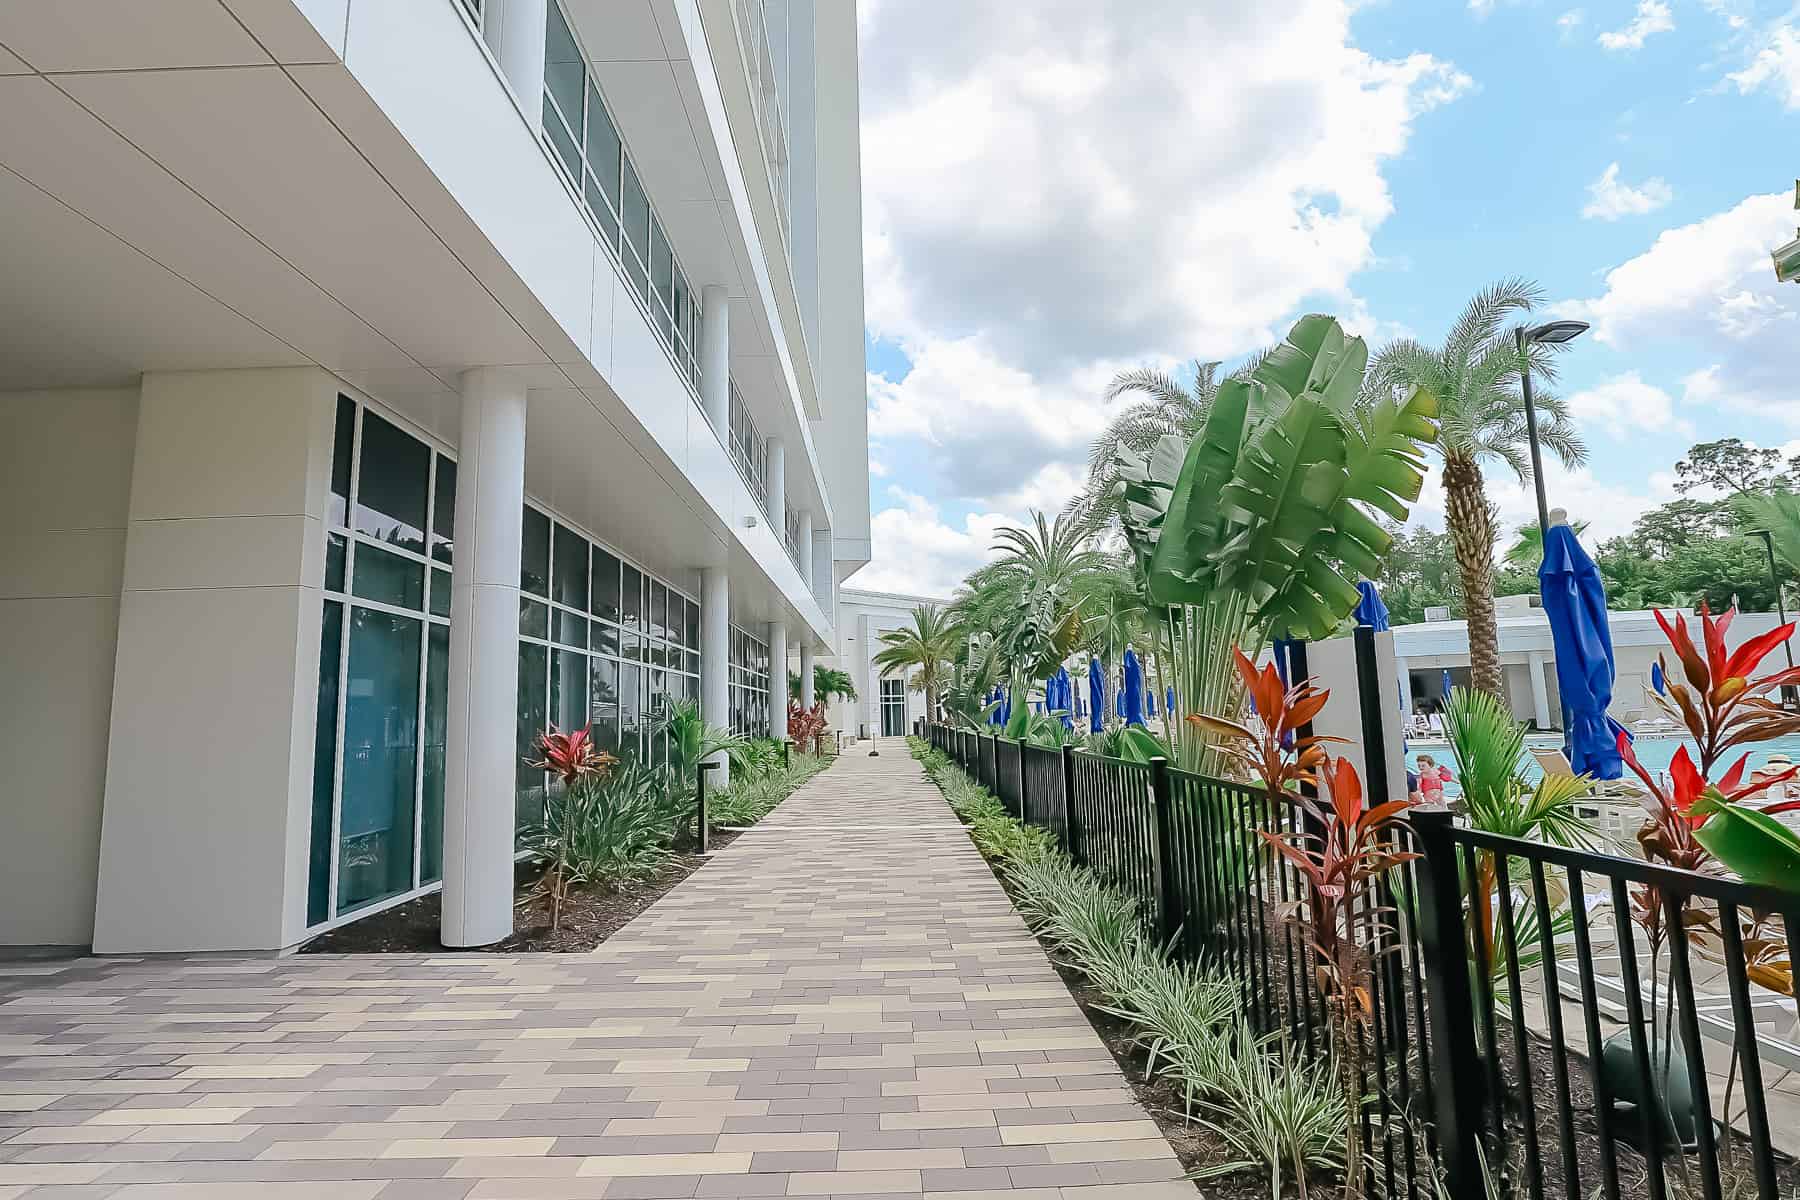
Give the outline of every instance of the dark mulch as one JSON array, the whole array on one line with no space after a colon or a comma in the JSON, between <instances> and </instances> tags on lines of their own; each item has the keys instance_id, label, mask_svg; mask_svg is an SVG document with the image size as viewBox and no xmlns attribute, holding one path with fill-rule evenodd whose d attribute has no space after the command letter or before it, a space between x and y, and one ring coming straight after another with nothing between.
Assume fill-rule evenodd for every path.
<instances>
[{"instance_id":1,"label":"dark mulch","mask_svg":"<svg viewBox=\"0 0 1800 1200\"><path fill-rule=\"evenodd\" d=\"M543 896L515 908L514 934L492 945L451 951L475 953L557 952L576 953L591 951L699 868L707 859L695 853L678 853L653 876L612 889L589 888L576 890L564 901L559 928L551 931L549 898ZM301 953L445 953L448 949L439 941L441 897L434 893L318 936L302 948ZM535 888L542 869L533 863L520 863L515 875L515 904ZM710 840L714 852L733 842L739 833L715 830Z\"/></svg>"}]
</instances>

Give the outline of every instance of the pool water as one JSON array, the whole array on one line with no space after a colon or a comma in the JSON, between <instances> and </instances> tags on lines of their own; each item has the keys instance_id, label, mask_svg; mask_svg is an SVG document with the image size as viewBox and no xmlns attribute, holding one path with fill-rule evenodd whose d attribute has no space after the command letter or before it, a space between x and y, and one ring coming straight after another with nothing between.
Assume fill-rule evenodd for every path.
<instances>
[{"instance_id":1,"label":"pool water","mask_svg":"<svg viewBox=\"0 0 1800 1200\"><path fill-rule=\"evenodd\" d=\"M1681 745L1689 745L1690 756L1695 754L1690 738L1671 734L1637 734L1633 746L1638 761L1654 778L1665 773ZM1771 755L1783 752L1796 763L1800 763L1800 735L1789 735L1751 746L1747 775L1765 764ZM1409 771L1417 771L1419 754L1429 755L1441 766L1448 766L1454 776L1459 772L1447 742L1409 738L1406 759ZM1527 737L1528 749L1559 749L1564 745L1559 734L1534 735ZM1534 758L1527 762L1526 778L1534 784L1543 772ZM1460 789L1454 780L1446 784L1446 794L1459 795ZM1627 768L1624 778L1633 782L1638 782ZM1743 752L1741 747L1728 762Z\"/></svg>"}]
</instances>

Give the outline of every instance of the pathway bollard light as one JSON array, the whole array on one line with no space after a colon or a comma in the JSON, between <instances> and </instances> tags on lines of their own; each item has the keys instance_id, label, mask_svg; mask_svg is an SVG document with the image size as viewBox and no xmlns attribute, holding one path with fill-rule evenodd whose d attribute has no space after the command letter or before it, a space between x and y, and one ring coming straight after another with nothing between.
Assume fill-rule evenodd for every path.
<instances>
[{"instance_id":1,"label":"pathway bollard light","mask_svg":"<svg viewBox=\"0 0 1800 1200\"><path fill-rule=\"evenodd\" d=\"M708 772L719 769L720 764L716 762L704 762L699 765L697 773L696 794L697 835L698 850L702 854L709 853L709 827L706 799Z\"/></svg>"}]
</instances>

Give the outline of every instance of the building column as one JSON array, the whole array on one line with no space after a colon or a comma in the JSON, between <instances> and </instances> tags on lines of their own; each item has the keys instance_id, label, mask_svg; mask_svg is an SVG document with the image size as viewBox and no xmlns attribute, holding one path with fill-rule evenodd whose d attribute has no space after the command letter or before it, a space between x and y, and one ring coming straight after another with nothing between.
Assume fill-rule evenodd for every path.
<instances>
[{"instance_id":1,"label":"building column","mask_svg":"<svg viewBox=\"0 0 1800 1200\"><path fill-rule=\"evenodd\" d=\"M730 727L729 686L729 575L724 567L709 567L701 570L701 698L702 716L708 725L726 728ZM709 760L720 764L708 782L710 787L722 787L729 782L729 761L722 753Z\"/></svg>"},{"instance_id":2,"label":"building column","mask_svg":"<svg viewBox=\"0 0 1800 1200\"><path fill-rule=\"evenodd\" d=\"M545 55L548 0L488 0L483 32L505 76L535 127L539 123L544 85Z\"/></svg>"},{"instance_id":3,"label":"building column","mask_svg":"<svg viewBox=\"0 0 1800 1200\"><path fill-rule=\"evenodd\" d=\"M478 368L463 373L451 596L451 626L444 812L444 869L440 939L449 947L482 946L499 940L512 932L517 770L516 733L518 714L518 625L527 402L523 378L501 368Z\"/></svg>"},{"instance_id":4,"label":"building column","mask_svg":"<svg viewBox=\"0 0 1800 1200\"><path fill-rule=\"evenodd\" d=\"M702 315L699 352L701 374L700 389L703 410L722 440L729 440L730 361L729 344L729 302L727 289L721 285L707 285L701 291Z\"/></svg>"},{"instance_id":5,"label":"building column","mask_svg":"<svg viewBox=\"0 0 1800 1200\"><path fill-rule=\"evenodd\" d=\"M770 661L770 737L783 738L787 737L788 678L787 627L783 621L769 622L767 633Z\"/></svg>"},{"instance_id":6,"label":"building column","mask_svg":"<svg viewBox=\"0 0 1800 1200\"><path fill-rule=\"evenodd\" d=\"M803 510L798 513L799 525L796 541L799 560L798 565L800 575L807 589L811 591L814 585L813 572L814 557L813 534L813 513L809 510Z\"/></svg>"},{"instance_id":7,"label":"building column","mask_svg":"<svg viewBox=\"0 0 1800 1200\"><path fill-rule=\"evenodd\" d=\"M1534 652L1529 655L1527 667L1530 682L1535 720L1539 730L1548 730L1552 728L1547 685L1544 672L1546 664L1544 655Z\"/></svg>"},{"instance_id":8,"label":"building column","mask_svg":"<svg viewBox=\"0 0 1800 1200\"><path fill-rule=\"evenodd\" d=\"M812 646L803 633L799 651L800 701L802 709L809 711L813 708L816 701L814 685L814 663Z\"/></svg>"},{"instance_id":9,"label":"building column","mask_svg":"<svg viewBox=\"0 0 1800 1200\"><path fill-rule=\"evenodd\" d=\"M878 645L869 612L864 611L857 616L858 660L861 664L863 721L867 724L871 739L881 736L880 675L873 661Z\"/></svg>"},{"instance_id":10,"label":"building column","mask_svg":"<svg viewBox=\"0 0 1800 1200\"><path fill-rule=\"evenodd\" d=\"M1411 674L1408 660L1402 656L1396 656L1396 672L1400 685L1401 710L1404 719L1410 721L1414 711L1411 684Z\"/></svg>"},{"instance_id":11,"label":"building column","mask_svg":"<svg viewBox=\"0 0 1800 1200\"><path fill-rule=\"evenodd\" d=\"M785 540L785 446L780 438L770 437L766 443L766 485L765 500L773 531L778 542Z\"/></svg>"}]
</instances>

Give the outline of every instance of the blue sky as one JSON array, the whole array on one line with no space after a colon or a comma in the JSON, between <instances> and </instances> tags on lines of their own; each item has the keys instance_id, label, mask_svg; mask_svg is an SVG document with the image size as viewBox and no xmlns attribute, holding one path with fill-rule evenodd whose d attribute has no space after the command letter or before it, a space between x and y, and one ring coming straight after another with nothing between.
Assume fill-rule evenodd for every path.
<instances>
[{"instance_id":1,"label":"blue sky","mask_svg":"<svg viewBox=\"0 0 1800 1200\"><path fill-rule=\"evenodd\" d=\"M940 595L984 557L994 527L1062 501L1079 482L1088 440L1109 414L1098 394L1119 367L1238 357L1275 338L1303 311L1332 311L1374 344L1400 334L1435 341L1472 291L1503 275L1524 274L1544 286L1550 311L1584 317L1596 328L1565 355L1563 382L1591 451L1586 469L1547 471L1550 495L1609 535L1670 494L1671 465L1693 441L1732 434L1770 446L1800 440L1800 391L1789 386L1800 345L1800 287L1774 285L1767 251L1796 233L1791 191L1800 167L1800 5L1742 0L1378 0L1273 0L1253 6L1150 0L1123 7L1048 0L1024 10L995 0L862 0L865 214L875 559L854 584ZM1496 469L1488 474L1504 520L1525 519L1530 491ZM1429 486L1417 519L1441 527L1441 502Z\"/></svg>"}]
</instances>

